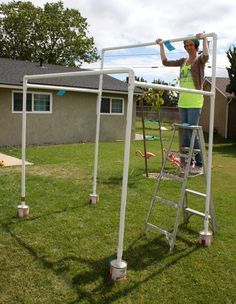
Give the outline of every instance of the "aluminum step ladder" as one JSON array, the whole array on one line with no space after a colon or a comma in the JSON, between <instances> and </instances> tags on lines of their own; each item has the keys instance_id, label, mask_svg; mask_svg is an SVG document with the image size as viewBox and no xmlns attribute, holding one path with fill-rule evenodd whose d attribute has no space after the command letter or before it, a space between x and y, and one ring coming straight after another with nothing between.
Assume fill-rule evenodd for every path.
<instances>
[{"instance_id":1,"label":"aluminum step ladder","mask_svg":"<svg viewBox=\"0 0 236 304\"><path fill-rule=\"evenodd\" d=\"M165 235L169 243L170 251L172 251L175 245L177 232L180 222L181 213L183 212L184 223L187 224L191 216L195 215L205 219L205 213L189 207L188 200L189 196L192 196L200 198L206 201L206 193L204 193L187 188L188 181L192 178L202 175L205 175L205 185L207 182L207 160L205 148L205 145L202 128L201 126L193 126L186 124L173 124L173 130L161 171L158 177L153 196L150 205L145 225L145 233L148 229L152 229L160 233ZM172 231L168 231L151 222L150 219L154 212L153 207L157 204L164 204L176 210L175 221ZM182 162L185 162L185 171L181 174L170 174L166 169L167 159L171 152L172 145L177 131L178 131L180 147L178 154ZM159 192L162 182L166 178L178 182L181 188L180 192L179 201L173 201L160 196ZM203 168L203 172L198 174L191 174L191 164L197 153L200 153L202 157ZM216 225L213 202L211 196L210 201L210 208L208 217L213 232L216 232ZM181 140L182 132L187 129L191 132L190 147L182 147ZM199 143L199 149L194 148L195 139L198 139Z\"/></svg>"}]
</instances>

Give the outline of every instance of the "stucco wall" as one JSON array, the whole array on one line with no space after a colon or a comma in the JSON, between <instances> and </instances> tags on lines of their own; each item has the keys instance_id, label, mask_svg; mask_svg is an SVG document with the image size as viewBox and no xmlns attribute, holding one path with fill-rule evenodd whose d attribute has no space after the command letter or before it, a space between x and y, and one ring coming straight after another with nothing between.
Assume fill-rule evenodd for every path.
<instances>
[{"instance_id":1,"label":"stucco wall","mask_svg":"<svg viewBox=\"0 0 236 304\"><path fill-rule=\"evenodd\" d=\"M96 101L97 95L95 94L68 92L63 96L56 96L55 91L53 93L52 114L35 114L31 113L27 114L27 145L33 145L52 144L85 142L87 141L94 142L96 129ZM0 89L0 146L14 146L21 145L21 123L22 115L17 113L12 113L12 90L8 89ZM117 97L125 97L125 111L124 115L101 115L101 128L100 141L119 140L124 139L125 126L126 122L127 96L123 95L113 95ZM133 114L133 127L134 125L135 117ZM132 136L134 136L134 126L133 129ZM103 96L107 96L104 92ZM108 96L113 96L110 93Z\"/></svg>"},{"instance_id":2,"label":"stucco wall","mask_svg":"<svg viewBox=\"0 0 236 304\"><path fill-rule=\"evenodd\" d=\"M229 111L228 116L229 114L228 121L228 138L235 139L236 139L236 125L235 121L236 117L236 101L234 100L232 100L229 104Z\"/></svg>"}]
</instances>

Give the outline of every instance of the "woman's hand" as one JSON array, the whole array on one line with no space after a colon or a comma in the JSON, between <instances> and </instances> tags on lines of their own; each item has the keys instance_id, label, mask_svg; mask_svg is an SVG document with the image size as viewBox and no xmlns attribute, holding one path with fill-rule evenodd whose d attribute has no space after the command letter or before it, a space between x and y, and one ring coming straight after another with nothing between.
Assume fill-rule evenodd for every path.
<instances>
[{"instance_id":1,"label":"woman's hand","mask_svg":"<svg viewBox=\"0 0 236 304\"><path fill-rule=\"evenodd\" d=\"M196 39L201 40L199 39L204 39L203 35L206 34L204 32L202 33L197 33L196 35Z\"/></svg>"},{"instance_id":2,"label":"woman's hand","mask_svg":"<svg viewBox=\"0 0 236 304\"><path fill-rule=\"evenodd\" d=\"M163 44L163 40L161 38L157 38L159 39L156 39L156 44L161 45Z\"/></svg>"},{"instance_id":3,"label":"woman's hand","mask_svg":"<svg viewBox=\"0 0 236 304\"><path fill-rule=\"evenodd\" d=\"M207 37L204 37L205 32L201 33L196 34L196 39L200 40L201 38L203 41L203 55L204 55L209 57L208 42L208 41Z\"/></svg>"}]
</instances>

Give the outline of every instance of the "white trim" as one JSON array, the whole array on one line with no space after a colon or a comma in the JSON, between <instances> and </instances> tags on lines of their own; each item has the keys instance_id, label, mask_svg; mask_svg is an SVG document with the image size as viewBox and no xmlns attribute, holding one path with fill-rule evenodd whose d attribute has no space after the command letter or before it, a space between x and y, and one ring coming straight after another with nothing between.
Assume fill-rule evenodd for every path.
<instances>
[{"instance_id":1,"label":"white trim","mask_svg":"<svg viewBox=\"0 0 236 304\"><path fill-rule=\"evenodd\" d=\"M120 91L115 91L103 90L104 93L115 94L129 95L128 94L128 92ZM134 93L134 96L138 96L143 94L141 92L139 93L135 92L137 93Z\"/></svg>"},{"instance_id":2,"label":"white trim","mask_svg":"<svg viewBox=\"0 0 236 304\"><path fill-rule=\"evenodd\" d=\"M27 114L52 114L53 96L53 94L49 92L34 91L30 91L26 93L32 95L32 111L27 111ZM50 97L50 111L35 111L34 108L34 96L35 94L40 95L49 95ZM23 91L17 90L12 90L12 114L22 114L23 110L21 111L15 111L14 108L14 93L21 93L22 95L22 107L23 105Z\"/></svg>"},{"instance_id":3,"label":"white trim","mask_svg":"<svg viewBox=\"0 0 236 304\"><path fill-rule=\"evenodd\" d=\"M9 89L16 89L17 90L22 89L22 86L18 85L19 86L15 85L6 85L0 84L0 88Z\"/></svg>"}]
</instances>

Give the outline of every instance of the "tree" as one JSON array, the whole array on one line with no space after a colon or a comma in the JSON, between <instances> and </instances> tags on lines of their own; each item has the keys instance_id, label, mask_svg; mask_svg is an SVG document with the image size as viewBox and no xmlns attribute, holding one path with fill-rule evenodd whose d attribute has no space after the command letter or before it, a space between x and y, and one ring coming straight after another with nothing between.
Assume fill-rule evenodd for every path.
<instances>
[{"instance_id":1,"label":"tree","mask_svg":"<svg viewBox=\"0 0 236 304\"><path fill-rule=\"evenodd\" d=\"M176 106L178 102L178 93L174 91L168 90L156 90L156 92L160 92L159 93L162 98L163 103L161 104L164 106L172 107L176 107ZM152 83L157 84L166 85L170 85L174 86L174 85L161 80L160 79L156 80L154 79Z\"/></svg>"},{"instance_id":2,"label":"tree","mask_svg":"<svg viewBox=\"0 0 236 304\"><path fill-rule=\"evenodd\" d=\"M178 93L174 91L170 90L151 89L149 90L144 90L146 94L147 93L150 93L152 96L151 100L155 100L155 105L156 109L155 109L158 113L159 109L159 105L160 106L176 107L176 106L178 102ZM174 86L174 84L171 84L161 80L160 79L156 80L154 79L151 83L165 85L170 85ZM147 81L142 78L134 76L136 81L147 82ZM150 98L149 101L144 98L143 103L144 107L146 105L150 105ZM154 95L156 94L157 99L153 99L153 95ZM160 105L158 99L160 96L161 100L160 98ZM128 82L128 78L127 76L126 82ZM143 91L143 88L141 88L142 89ZM138 101L139 103L139 98Z\"/></svg>"},{"instance_id":3,"label":"tree","mask_svg":"<svg viewBox=\"0 0 236 304\"><path fill-rule=\"evenodd\" d=\"M236 97L236 46L234 46L231 48L226 52L227 56L228 59L230 63L230 67L228 68L227 69L229 77L230 82L227 86L226 88L226 92L231 93L229 94L234 94L234 97Z\"/></svg>"},{"instance_id":4,"label":"tree","mask_svg":"<svg viewBox=\"0 0 236 304\"><path fill-rule=\"evenodd\" d=\"M163 149L163 145L161 128L160 113L160 106L165 103L164 102L163 95L165 91L157 89L151 88L152 89L147 89L143 90L143 94L137 98L137 101L140 102L142 110L142 122L143 136L144 150L144 154L145 156L147 152L146 145L145 125L144 120L144 112L143 108L144 104L146 104L151 105L153 110L158 113L159 117L159 127L160 141L162 157L162 165L164 161ZM147 178L148 176L147 159L148 158L144 157L145 165L145 172ZM157 83L154 80L153 83Z\"/></svg>"},{"instance_id":5,"label":"tree","mask_svg":"<svg viewBox=\"0 0 236 304\"><path fill-rule=\"evenodd\" d=\"M85 62L89 63L94 62L98 59L97 49L94 45L94 39L88 36L88 24L86 18L82 17L79 11L75 9L64 9L63 3L60 1L56 3L46 3L43 8L34 6L31 2L13 1L6 4L0 4L0 57L33 61L43 60L43 62L69 66L78 66Z\"/></svg>"}]
</instances>

